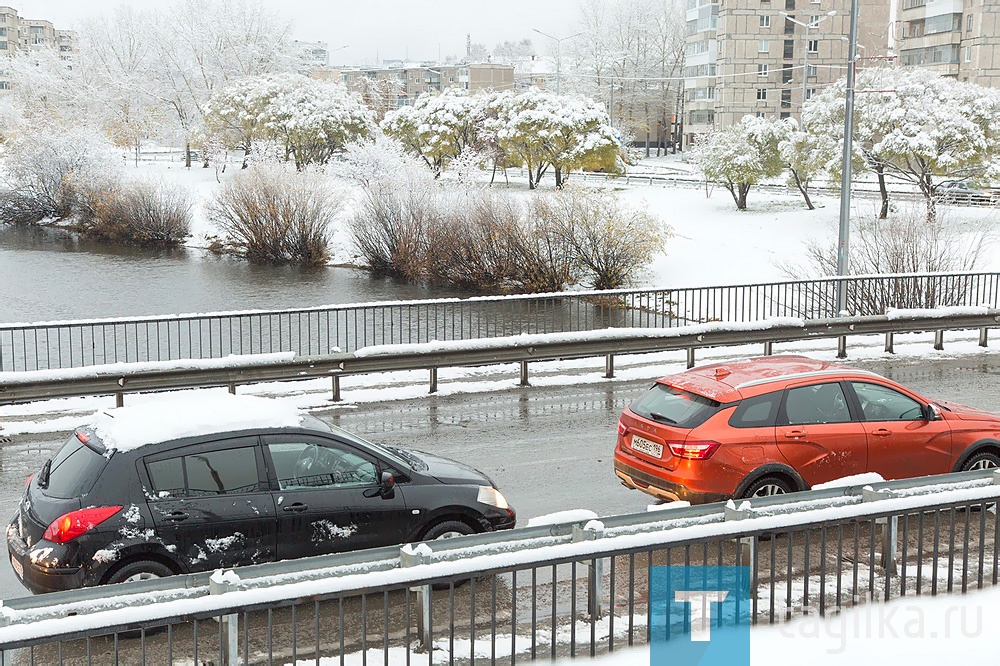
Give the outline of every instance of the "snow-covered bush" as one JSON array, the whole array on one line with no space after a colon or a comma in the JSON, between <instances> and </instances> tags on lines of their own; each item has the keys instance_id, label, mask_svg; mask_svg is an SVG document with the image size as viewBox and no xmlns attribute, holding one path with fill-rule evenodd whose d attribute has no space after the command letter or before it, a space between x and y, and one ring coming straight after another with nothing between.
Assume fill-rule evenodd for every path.
<instances>
[{"instance_id":1,"label":"snow-covered bush","mask_svg":"<svg viewBox=\"0 0 1000 666\"><path fill-rule=\"evenodd\" d=\"M882 220L875 215L852 225L849 249L849 267L852 275L899 273L971 272L979 269L983 257L995 241L994 220L979 224L963 224L947 219L947 213L939 213L934 223L927 223L925 212L913 205L892 213L888 219ZM964 303L968 287L961 279L953 280L948 288L927 291L912 280L900 279L871 292L852 293L851 301L859 304L856 315L883 315L888 307L924 308ZM802 265L784 265L783 270L791 279L804 280L837 274L837 241L810 240L806 245L806 263Z\"/></svg>"},{"instance_id":2,"label":"snow-covered bush","mask_svg":"<svg viewBox=\"0 0 1000 666\"><path fill-rule=\"evenodd\" d=\"M61 220L81 212L83 193L119 177L122 159L108 140L98 134L80 130L69 132L40 127L33 131L23 133L5 143L3 180L6 189L0 193L0 222L32 224L46 219Z\"/></svg>"},{"instance_id":3,"label":"snow-covered bush","mask_svg":"<svg viewBox=\"0 0 1000 666\"><path fill-rule=\"evenodd\" d=\"M522 269L524 232L522 221L524 217L524 203L505 192L497 192L482 188L470 188L450 196L442 195L437 196L437 207L441 214L430 217L427 230L426 257L424 262L427 274L431 279L481 293L497 293L511 291L521 291L519 277Z\"/></svg>"},{"instance_id":4,"label":"snow-covered bush","mask_svg":"<svg viewBox=\"0 0 1000 666\"><path fill-rule=\"evenodd\" d=\"M327 260L331 226L343 207L343 200L323 175L306 172L290 172L278 166L260 165L237 174L225 184L207 206L208 216L228 237L228 244L236 253L255 263L287 263L322 264Z\"/></svg>"},{"instance_id":5,"label":"snow-covered bush","mask_svg":"<svg viewBox=\"0 0 1000 666\"><path fill-rule=\"evenodd\" d=\"M80 222L82 230L90 235L106 240L148 246L171 246L180 244L189 233L193 201L186 189L179 185L170 183L138 180L130 182L110 183L86 193L86 206L89 214Z\"/></svg>"},{"instance_id":6,"label":"snow-covered bush","mask_svg":"<svg viewBox=\"0 0 1000 666\"><path fill-rule=\"evenodd\" d=\"M544 229L550 230L562 239L579 269L577 279L596 289L614 289L626 286L650 263L671 233L656 216L624 204L610 191L570 186L558 192L554 192L538 199L534 209Z\"/></svg>"}]
</instances>

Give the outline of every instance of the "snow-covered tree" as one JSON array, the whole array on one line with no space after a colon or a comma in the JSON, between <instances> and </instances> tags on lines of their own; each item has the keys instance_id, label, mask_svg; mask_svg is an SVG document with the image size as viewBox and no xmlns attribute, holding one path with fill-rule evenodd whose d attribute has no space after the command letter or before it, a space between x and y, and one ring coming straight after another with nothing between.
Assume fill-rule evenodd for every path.
<instances>
[{"instance_id":1,"label":"snow-covered tree","mask_svg":"<svg viewBox=\"0 0 1000 666\"><path fill-rule=\"evenodd\" d=\"M809 194L809 185L813 178L823 171L826 165L826 154L816 136L798 129L793 129L795 121L791 119L788 134L778 145L779 154L785 166L789 170L790 179L802 195L808 209L815 210Z\"/></svg>"},{"instance_id":2,"label":"snow-covered tree","mask_svg":"<svg viewBox=\"0 0 1000 666\"><path fill-rule=\"evenodd\" d=\"M549 167L554 168L557 188L563 185L563 174L575 168L602 169L615 172L621 147L616 134L602 105L591 100L573 96L561 96L532 88L522 93L507 91L497 94L487 101L483 123L485 132L508 157L525 166L529 176L529 188L534 189Z\"/></svg>"},{"instance_id":3,"label":"snow-covered tree","mask_svg":"<svg viewBox=\"0 0 1000 666\"><path fill-rule=\"evenodd\" d=\"M969 181L987 182L1000 176L1000 94L997 90L941 76L923 68L903 69L874 68L859 73L855 89L866 92L856 95L853 146L865 167L881 175L892 175L914 185L924 195L928 222L935 219L935 197L938 187L949 181ZM825 139L828 144L843 140L837 136L837 127L843 127L843 103L846 81L841 80L816 97L806 108L806 121L816 134L833 133ZM840 167L837 156L831 156L829 170L838 176Z\"/></svg>"},{"instance_id":4,"label":"snow-covered tree","mask_svg":"<svg viewBox=\"0 0 1000 666\"><path fill-rule=\"evenodd\" d=\"M414 104L388 113L380 125L389 136L397 139L422 158L435 174L439 174L446 164L476 142L478 130L481 120L481 100L458 88L449 88L440 93L425 93L419 96Z\"/></svg>"},{"instance_id":5,"label":"snow-covered tree","mask_svg":"<svg viewBox=\"0 0 1000 666\"><path fill-rule=\"evenodd\" d=\"M219 91L205 106L206 125L211 136L221 136L250 153L253 145L263 140L279 140L284 144L286 153L300 169L309 164L323 164L352 141L368 136L374 128L371 112L362 104L358 95L348 92L341 84L318 81L298 74L277 74L241 79Z\"/></svg>"},{"instance_id":6,"label":"snow-covered tree","mask_svg":"<svg viewBox=\"0 0 1000 666\"><path fill-rule=\"evenodd\" d=\"M779 176L786 167L778 148L779 143L787 138L794 126L794 122L769 118L759 118L747 115L740 122L700 139L692 157L708 180L720 182L731 194L739 210L745 210L750 189L764 179Z\"/></svg>"}]
</instances>

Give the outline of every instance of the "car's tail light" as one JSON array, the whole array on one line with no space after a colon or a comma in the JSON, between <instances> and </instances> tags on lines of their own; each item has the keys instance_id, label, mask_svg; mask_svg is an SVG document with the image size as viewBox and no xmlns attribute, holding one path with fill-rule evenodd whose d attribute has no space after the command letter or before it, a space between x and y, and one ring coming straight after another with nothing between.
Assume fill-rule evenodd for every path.
<instances>
[{"instance_id":1,"label":"car's tail light","mask_svg":"<svg viewBox=\"0 0 1000 666\"><path fill-rule=\"evenodd\" d=\"M28 478L27 476L25 487L26 488L30 485L31 481L35 475L33 472Z\"/></svg>"},{"instance_id":2,"label":"car's tail light","mask_svg":"<svg viewBox=\"0 0 1000 666\"><path fill-rule=\"evenodd\" d=\"M617 431L619 436L623 436L627 433L627 428L623 422L620 419L617 424Z\"/></svg>"},{"instance_id":3,"label":"car's tail light","mask_svg":"<svg viewBox=\"0 0 1000 666\"><path fill-rule=\"evenodd\" d=\"M667 442L668 447L674 456L687 459L700 460L708 459L720 446L720 442L710 441L688 441L684 442Z\"/></svg>"},{"instance_id":4,"label":"car's tail light","mask_svg":"<svg viewBox=\"0 0 1000 666\"><path fill-rule=\"evenodd\" d=\"M51 523L43 534L43 539L56 543L66 543L82 535L108 519L120 511L123 506L108 506L106 507L94 507L70 512L61 516Z\"/></svg>"}]
</instances>

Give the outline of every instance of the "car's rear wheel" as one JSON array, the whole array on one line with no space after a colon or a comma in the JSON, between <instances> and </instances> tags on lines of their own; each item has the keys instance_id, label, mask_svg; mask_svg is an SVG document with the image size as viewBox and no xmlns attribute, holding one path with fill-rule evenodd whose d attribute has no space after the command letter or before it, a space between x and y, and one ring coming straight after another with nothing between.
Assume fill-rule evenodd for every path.
<instances>
[{"instance_id":1,"label":"car's rear wheel","mask_svg":"<svg viewBox=\"0 0 1000 666\"><path fill-rule=\"evenodd\" d=\"M746 499L754 497L767 497L777 495L782 495L793 491L791 484L787 481L779 477L770 476L766 476L751 483L742 494L740 499Z\"/></svg>"},{"instance_id":2,"label":"car's rear wheel","mask_svg":"<svg viewBox=\"0 0 1000 666\"><path fill-rule=\"evenodd\" d=\"M1000 456L991 451L981 451L972 455L962 466L961 471L971 471L993 469L1000 468Z\"/></svg>"},{"instance_id":3,"label":"car's rear wheel","mask_svg":"<svg viewBox=\"0 0 1000 666\"><path fill-rule=\"evenodd\" d=\"M154 579L173 575L174 573L168 566L158 561L152 560L137 560L127 563L113 572L107 579L108 584Z\"/></svg>"}]
</instances>

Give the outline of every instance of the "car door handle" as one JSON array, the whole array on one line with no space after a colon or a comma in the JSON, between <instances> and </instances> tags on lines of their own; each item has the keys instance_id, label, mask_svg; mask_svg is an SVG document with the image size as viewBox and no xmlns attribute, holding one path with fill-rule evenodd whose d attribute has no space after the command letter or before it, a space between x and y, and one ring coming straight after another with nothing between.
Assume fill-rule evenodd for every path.
<instances>
[{"instance_id":1,"label":"car door handle","mask_svg":"<svg viewBox=\"0 0 1000 666\"><path fill-rule=\"evenodd\" d=\"M176 511L171 513L164 516L165 520L174 522L178 522L186 520L190 516L187 512Z\"/></svg>"},{"instance_id":2,"label":"car door handle","mask_svg":"<svg viewBox=\"0 0 1000 666\"><path fill-rule=\"evenodd\" d=\"M290 505L282 507L282 510L288 512L301 512L307 510L308 506L302 503L297 502Z\"/></svg>"},{"instance_id":3,"label":"car door handle","mask_svg":"<svg viewBox=\"0 0 1000 666\"><path fill-rule=\"evenodd\" d=\"M872 435L880 437L885 437L891 435L892 431L888 429L884 428L879 428L871 432Z\"/></svg>"},{"instance_id":4,"label":"car door handle","mask_svg":"<svg viewBox=\"0 0 1000 666\"><path fill-rule=\"evenodd\" d=\"M785 431L784 436L787 438L800 438L805 437L807 433L803 430L796 429L796 430Z\"/></svg>"}]
</instances>

